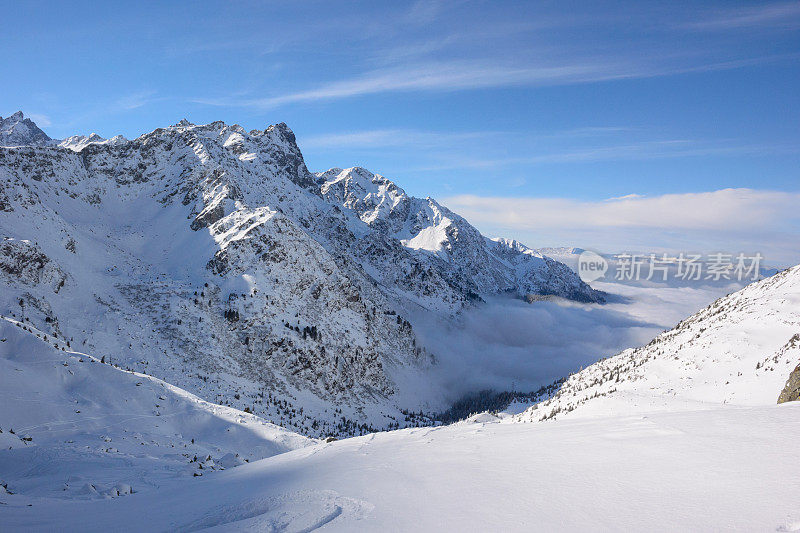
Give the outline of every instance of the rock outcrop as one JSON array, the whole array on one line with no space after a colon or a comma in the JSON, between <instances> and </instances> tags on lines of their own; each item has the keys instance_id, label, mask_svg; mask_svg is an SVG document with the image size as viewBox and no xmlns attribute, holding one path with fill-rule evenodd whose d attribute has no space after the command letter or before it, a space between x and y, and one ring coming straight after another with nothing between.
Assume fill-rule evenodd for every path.
<instances>
[{"instance_id":1,"label":"rock outcrop","mask_svg":"<svg viewBox=\"0 0 800 533\"><path fill-rule=\"evenodd\" d=\"M791 372L785 385L778 398L777 404L800 400L800 364ZM790 341L790 343L792 348L796 348L800 343L800 334L795 334Z\"/></svg>"}]
</instances>

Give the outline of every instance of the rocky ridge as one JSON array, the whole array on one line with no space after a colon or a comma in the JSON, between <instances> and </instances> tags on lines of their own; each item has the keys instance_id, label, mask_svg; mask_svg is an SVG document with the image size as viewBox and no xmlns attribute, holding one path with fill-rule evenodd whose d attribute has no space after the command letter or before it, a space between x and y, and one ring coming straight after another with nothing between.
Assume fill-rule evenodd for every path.
<instances>
[{"instance_id":1,"label":"rocky ridge","mask_svg":"<svg viewBox=\"0 0 800 533\"><path fill-rule=\"evenodd\" d=\"M27 145L0 148L0 281L5 289L0 297L0 313L20 319L121 366L155 375L212 401L236 406L310 435L347 434L417 423L408 412L439 402L436 391L418 393L436 356L420 346L405 313L411 306L437 313L456 313L491 293L550 294L586 301L601 301L603 296L585 285L567 267L538 254L522 252L483 237L468 223L433 200L412 198L386 179L358 168L315 174L308 172L292 131L284 123L252 131L218 122L200 126L184 121L131 140L75 136L63 142L31 140Z\"/></svg>"}]
</instances>

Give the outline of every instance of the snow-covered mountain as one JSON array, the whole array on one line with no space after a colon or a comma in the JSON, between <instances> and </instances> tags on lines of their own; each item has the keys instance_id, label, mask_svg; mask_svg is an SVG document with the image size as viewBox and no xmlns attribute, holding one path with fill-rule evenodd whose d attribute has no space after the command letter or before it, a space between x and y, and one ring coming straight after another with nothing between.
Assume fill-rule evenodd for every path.
<instances>
[{"instance_id":1,"label":"snow-covered mountain","mask_svg":"<svg viewBox=\"0 0 800 533\"><path fill-rule=\"evenodd\" d=\"M52 139L29 118L25 118L23 111L18 111L5 119L0 116L0 147L8 147L34 145L57 145L78 152L90 144L121 144L128 141L121 134L110 139L106 139L95 133L88 135L74 135L62 140Z\"/></svg>"},{"instance_id":2,"label":"snow-covered mountain","mask_svg":"<svg viewBox=\"0 0 800 533\"><path fill-rule=\"evenodd\" d=\"M115 136L110 139L105 139L96 133L92 133L89 135L73 135L59 142L58 141L58 146L70 149L74 151L79 152L87 146L91 144L110 144L114 145L127 143L128 141L124 136L120 135Z\"/></svg>"},{"instance_id":3,"label":"snow-covered mountain","mask_svg":"<svg viewBox=\"0 0 800 533\"><path fill-rule=\"evenodd\" d=\"M25 118L23 112L19 111L4 119L0 116L0 146L8 146L41 145L51 143L52 139L48 136L29 118Z\"/></svg>"},{"instance_id":4,"label":"snow-covered mountain","mask_svg":"<svg viewBox=\"0 0 800 533\"><path fill-rule=\"evenodd\" d=\"M800 265L783 271L718 300L642 347L625 351L613 357L600 361L569 377L553 397L532 407L516 417L518 422L606 415L627 415L650 412L701 409L719 406L758 406L775 404L785 387L800 359Z\"/></svg>"},{"instance_id":5,"label":"snow-covered mountain","mask_svg":"<svg viewBox=\"0 0 800 533\"><path fill-rule=\"evenodd\" d=\"M486 239L464 220L432 200L414 199L384 178L359 169L313 174L307 170L293 133L284 123L251 132L219 122L198 126L185 121L132 140L77 136L63 142L0 148L0 310L98 356L166 380L208 400L233 404L310 435L358 433L408 422L400 410L437 406L440 394L425 385L436 356L419 345L411 323L404 317L411 308L452 315L486 295L511 292L519 296L551 294L584 301L601 301L603 296L585 285L563 264Z\"/></svg>"},{"instance_id":6,"label":"snow-covered mountain","mask_svg":"<svg viewBox=\"0 0 800 533\"><path fill-rule=\"evenodd\" d=\"M398 242L441 276L458 294L473 298L488 294L511 293L523 298L533 295L556 295L580 301L593 302L602 301L602 294L589 288L581 282L576 282L576 276L565 266L512 240L494 240L486 238L464 219L429 197L424 199L408 196L404 190L386 178L359 167L345 169L335 168L315 174L323 198L335 205L340 205L356 214L361 221L383 238L388 237L394 242ZM374 274L382 284L396 287L402 284L390 261L381 261L380 267ZM359 245L353 252L365 262L375 263L375 258L370 255L365 256L363 246ZM429 299L420 300L421 296L417 290L413 297L427 306L436 305Z\"/></svg>"},{"instance_id":7,"label":"snow-covered mountain","mask_svg":"<svg viewBox=\"0 0 800 533\"><path fill-rule=\"evenodd\" d=\"M525 300L549 294L588 303L603 299L549 254L576 255L578 249L535 251L516 241L485 238L467 222L433 200L413 198L385 178L359 168L310 174L289 128L280 124L252 133L220 122L198 127L185 121L130 141L89 136L0 149L0 400L0 518L6 529L40 531L185 531L438 530L442 528L525 531L536 528L582 530L729 529L797 531L800 525L796 502L800 481L789 465L796 451L800 347L800 265L720 299L649 343L592 365L566 379L547 400L498 416L485 413L444 428L414 411L437 405L429 377L438 360L418 340L412 321L423 315L445 322L482 304L481 298L510 293ZM330 442L300 436L350 435L415 425L428 425ZM590 307L558 299L541 306Z\"/></svg>"}]
</instances>

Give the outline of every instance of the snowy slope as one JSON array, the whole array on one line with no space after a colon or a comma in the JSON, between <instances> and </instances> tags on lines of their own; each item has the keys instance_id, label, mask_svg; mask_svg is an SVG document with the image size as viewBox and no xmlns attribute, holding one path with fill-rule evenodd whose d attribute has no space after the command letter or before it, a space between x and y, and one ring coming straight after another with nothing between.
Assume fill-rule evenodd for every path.
<instances>
[{"instance_id":1,"label":"snowy slope","mask_svg":"<svg viewBox=\"0 0 800 533\"><path fill-rule=\"evenodd\" d=\"M656 338L644 347L627 350L615 356L598 362L571 376L554 397L533 407L516 417L516 421L537 421L555 418L641 413L651 411L713 408L722 405L754 406L775 404L791 372L800 361L800 266L795 266L720 299Z\"/></svg>"},{"instance_id":2,"label":"snowy slope","mask_svg":"<svg viewBox=\"0 0 800 533\"><path fill-rule=\"evenodd\" d=\"M0 320L0 403L0 477L7 490L21 495L65 499L98 499L151 490L170 478L190 478L310 445L313 441L266 422L256 416L227 407L211 404L185 391L150 376L125 371L87 355L70 351L63 341L3 316Z\"/></svg>"},{"instance_id":3,"label":"snowy slope","mask_svg":"<svg viewBox=\"0 0 800 533\"><path fill-rule=\"evenodd\" d=\"M168 481L157 490L109 501L66 502L0 494L2 522L10 529L79 531L309 531L319 528L324 531L729 531L794 531L800 529L800 509L797 504L800 480L796 473L799 403L778 406L698 411L539 424L464 423L449 427L401 430L313 446L193 480Z\"/></svg>"}]
</instances>

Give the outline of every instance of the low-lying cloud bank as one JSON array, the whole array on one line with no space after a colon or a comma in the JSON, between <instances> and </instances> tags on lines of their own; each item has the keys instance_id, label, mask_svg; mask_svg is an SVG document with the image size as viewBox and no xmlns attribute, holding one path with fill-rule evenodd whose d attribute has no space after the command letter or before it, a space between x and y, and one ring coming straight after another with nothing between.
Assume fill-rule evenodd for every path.
<instances>
[{"instance_id":1,"label":"low-lying cloud bank","mask_svg":"<svg viewBox=\"0 0 800 533\"><path fill-rule=\"evenodd\" d=\"M592 363L602 357L612 355L628 347L646 343L664 328L607 307L547 301L530 304L515 299L497 298L466 312L455 322L437 322L428 317L417 317L413 325L421 340L438 358L436 377L452 401L466 394L485 389L531 391Z\"/></svg>"},{"instance_id":2,"label":"low-lying cloud bank","mask_svg":"<svg viewBox=\"0 0 800 533\"><path fill-rule=\"evenodd\" d=\"M800 262L800 210L800 193L739 188L696 193L670 194L653 197L643 197L634 194L602 201L584 201L561 198L512 198L463 195L446 198L443 203L466 218L486 233L516 238L521 241L547 246L568 244L608 252L645 248L650 251L700 251L761 252L769 262L787 266Z\"/></svg>"},{"instance_id":3,"label":"low-lying cloud bank","mask_svg":"<svg viewBox=\"0 0 800 533\"><path fill-rule=\"evenodd\" d=\"M646 344L653 338L722 296L740 289L746 283L709 284L702 280L683 286L674 286L667 283L654 283L639 285L623 284L612 280L596 284L598 288L609 293L609 304L581 304L564 300L536 302L532 304L508 297L495 298L466 311L459 318L448 321L426 313L411 317L416 332L420 339L439 359L433 377L448 403L482 390L530 392L591 364L602 358L614 355L625 349Z\"/></svg>"},{"instance_id":4,"label":"low-lying cloud bank","mask_svg":"<svg viewBox=\"0 0 800 533\"><path fill-rule=\"evenodd\" d=\"M633 194L622 197L593 202L554 198L504 198L461 195L445 199L446 204L474 222L494 221L523 229L550 227L577 229L588 227L644 227L675 230L731 230L774 229L774 224L787 220L798 222L797 206L800 201L800 193L779 192L739 188L697 193L669 194L653 197L646 197Z\"/></svg>"}]
</instances>

